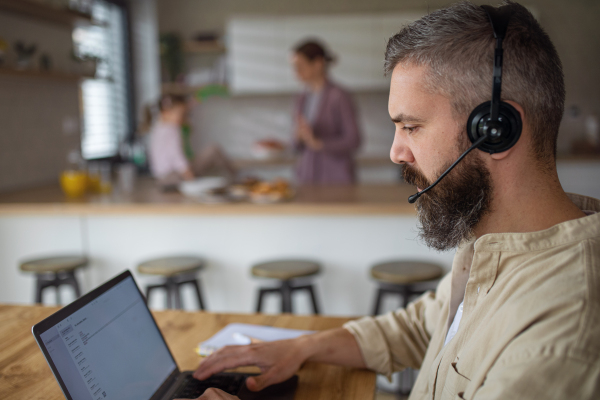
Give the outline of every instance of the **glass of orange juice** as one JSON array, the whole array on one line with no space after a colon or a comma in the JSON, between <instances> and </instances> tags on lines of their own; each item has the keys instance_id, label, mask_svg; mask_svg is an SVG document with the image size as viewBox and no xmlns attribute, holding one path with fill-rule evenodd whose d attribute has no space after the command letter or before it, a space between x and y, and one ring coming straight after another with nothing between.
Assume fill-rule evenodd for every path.
<instances>
[{"instance_id":1,"label":"glass of orange juice","mask_svg":"<svg viewBox=\"0 0 600 400\"><path fill-rule=\"evenodd\" d=\"M77 198L81 197L85 194L88 187L88 178L87 174L83 171L71 170L66 170L61 173L60 178L60 184L63 191L67 197L73 198Z\"/></svg>"}]
</instances>

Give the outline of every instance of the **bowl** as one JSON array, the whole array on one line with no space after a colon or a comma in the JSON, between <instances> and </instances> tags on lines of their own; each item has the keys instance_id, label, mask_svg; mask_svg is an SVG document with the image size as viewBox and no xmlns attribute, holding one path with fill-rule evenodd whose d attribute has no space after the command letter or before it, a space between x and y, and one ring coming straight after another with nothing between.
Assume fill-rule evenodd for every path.
<instances>
[{"instance_id":1,"label":"bowl","mask_svg":"<svg viewBox=\"0 0 600 400\"><path fill-rule=\"evenodd\" d=\"M190 181L184 181L179 184L179 190L183 195L196 198L201 197L205 195L210 191L214 189L221 188L227 186L228 182L227 178L221 177L203 177Z\"/></svg>"}]
</instances>

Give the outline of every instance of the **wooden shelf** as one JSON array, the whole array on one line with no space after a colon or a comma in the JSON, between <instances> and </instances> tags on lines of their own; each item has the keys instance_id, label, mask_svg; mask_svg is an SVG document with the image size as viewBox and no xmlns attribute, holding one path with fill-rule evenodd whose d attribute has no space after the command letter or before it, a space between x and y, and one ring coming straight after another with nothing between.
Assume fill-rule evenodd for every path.
<instances>
[{"instance_id":1,"label":"wooden shelf","mask_svg":"<svg viewBox=\"0 0 600 400\"><path fill-rule=\"evenodd\" d=\"M73 26L74 22L79 21L90 23L92 22L91 15L68 9L60 9L39 3L26 0L0 0L0 11L5 11L50 23L69 27Z\"/></svg>"},{"instance_id":2,"label":"wooden shelf","mask_svg":"<svg viewBox=\"0 0 600 400\"><path fill-rule=\"evenodd\" d=\"M82 79L94 79L94 76L89 76L77 74L55 71L26 70L21 70L1 67L0 70L0 75L6 75L23 77L32 78L37 78L49 80L77 82Z\"/></svg>"},{"instance_id":3,"label":"wooden shelf","mask_svg":"<svg viewBox=\"0 0 600 400\"><path fill-rule=\"evenodd\" d=\"M209 42L189 41L185 41L183 48L184 53L193 54L221 54L226 52L225 46L218 42Z\"/></svg>"}]
</instances>

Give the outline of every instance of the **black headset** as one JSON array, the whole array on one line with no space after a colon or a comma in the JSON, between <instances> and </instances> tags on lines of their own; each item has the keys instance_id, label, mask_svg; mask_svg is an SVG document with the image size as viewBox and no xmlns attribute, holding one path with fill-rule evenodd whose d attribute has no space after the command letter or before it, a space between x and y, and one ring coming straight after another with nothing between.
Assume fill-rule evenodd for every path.
<instances>
[{"instance_id":1,"label":"black headset","mask_svg":"<svg viewBox=\"0 0 600 400\"><path fill-rule=\"evenodd\" d=\"M477 148L491 154L505 151L511 148L519 139L522 128L522 122L519 112L510 104L501 101L501 91L503 55L502 42L505 37L509 21L514 11L506 6L496 9L490 6L484 5L482 7L486 12L490 20L496 40L496 45L494 57L492 100L481 104L474 109L470 115L467 124L467 131L470 141L474 143L481 137L487 134L488 138Z\"/></svg>"},{"instance_id":2,"label":"black headset","mask_svg":"<svg viewBox=\"0 0 600 400\"><path fill-rule=\"evenodd\" d=\"M409 203L413 203L421 196L439 183L469 152L476 148L491 154L506 151L515 145L521 135L522 127L522 122L519 112L510 104L501 101L501 91L503 55L502 42L505 37L509 21L514 11L508 6L503 6L497 9L487 5L480 6L487 14L493 29L493 33L496 40L496 46L494 56L492 99L477 106L471 113L467 121L467 132L472 146L466 151L431 185L408 198Z\"/></svg>"}]
</instances>

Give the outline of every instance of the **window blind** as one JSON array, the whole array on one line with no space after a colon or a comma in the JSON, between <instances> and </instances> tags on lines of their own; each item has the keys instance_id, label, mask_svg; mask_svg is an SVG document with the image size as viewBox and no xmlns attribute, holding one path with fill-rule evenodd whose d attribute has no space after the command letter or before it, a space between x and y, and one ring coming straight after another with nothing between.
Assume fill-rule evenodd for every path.
<instances>
[{"instance_id":1,"label":"window blind","mask_svg":"<svg viewBox=\"0 0 600 400\"><path fill-rule=\"evenodd\" d=\"M84 79L81 85L81 94L83 121L82 154L85 159L94 159L110 157L118 153L119 146L127 137L130 126L128 67L128 50L127 23L125 11L122 7L106 1L96 0L92 12L93 18L98 24L83 26L79 26L74 29L73 38L76 56L83 57L98 57L95 79Z\"/></svg>"}]
</instances>

